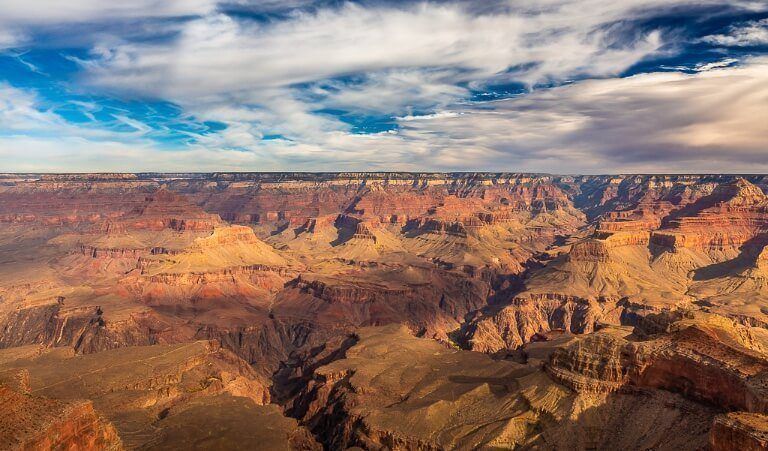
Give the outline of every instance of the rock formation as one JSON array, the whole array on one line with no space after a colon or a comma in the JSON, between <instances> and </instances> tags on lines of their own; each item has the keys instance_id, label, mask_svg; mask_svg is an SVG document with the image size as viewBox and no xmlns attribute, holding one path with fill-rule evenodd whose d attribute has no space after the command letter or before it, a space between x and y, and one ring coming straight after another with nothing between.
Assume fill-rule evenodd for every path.
<instances>
[{"instance_id":1,"label":"rock formation","mask_svg":"<svg viewBox=\"0 0 768 451\"><path fill-rule=\"evenodd\" d=\"M83 446L196 447L206 440L188 431L222 430L210 446L233 447L241 441L277 448L330 447L455 449L522 447L545 449L682 449L763 446L765 355L768 345L768 178L763 176L671 175L563 176L505 173L219 173L189 174L0 175L0 370L29 372L31 395L2 382L8 399L44 405L73 419L60 423L46 420L10 434L18 448L54 426L67 441L74 423L83 424ZM75 380L76 364L95 370Z\"/></svg>"},{"instance_id":2,"label":"rock formation","mask_svg":"<svg viewBox=\"0 0 768 451\"><path fill-rule=\"evenodd\" d=\"M351 339L336 344L338 351L321 351L300 357L282 373L304 376L284 379L300 386L289 398L287 413L301 419L327 447L335 449L353 446L369 449L481 449L489 448L582 449L695 449L706 445L711 424L717 415L717 410L669 391L652 388L618 391L614 387L590 385L560 385L536 363L523 364L496 360L471 352L452 350L410 335L405 328L389 327L361 330ZM599 377L602 382L621 379L620 367L608 363L622 358L619 354L611 354L615 347L598 339L574 355L581 363L571 367L573 373L585 378ZM560 368L562 359L555 354L547 365Z\"/></svg>"},{"instance_id":3,"label":"rock formation","mask_svg":"<svg viewBox=\"0 0 768 451\"><path fill-rule=\"evenodd\" d=\"M729 450L735 450L754 451L768 449L768 417L765 415L740 412L735 412L720 416L718 416L715 420L711 430L709 444L712 451Z\"/></svg>"},{"instance_id":4,"label":"rock formation","mask_svg":"<svg viewBox=\"0 0 768 451\"><path fill-rule=\"evenodd\" d=\"M122 450L123 446L114 427L95 412L91 402L80 400L60 400L32 395L28 380L29 374L25 371L5 371L0 376L3 380L0 384L0 445L3 449L87 449Z\"/></svg>"}]
</instances>

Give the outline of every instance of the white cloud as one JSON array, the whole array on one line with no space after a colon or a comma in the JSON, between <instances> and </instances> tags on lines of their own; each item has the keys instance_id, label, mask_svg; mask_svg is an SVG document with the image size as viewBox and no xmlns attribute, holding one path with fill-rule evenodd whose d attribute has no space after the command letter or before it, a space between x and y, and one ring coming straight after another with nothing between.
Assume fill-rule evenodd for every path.
<instances>
[{"instance_id":1,"label":"white cloud","mask_svg":"<svg viewBox=\"0 0 768 451\"><path fill-rule=\"evenodd\" d=\"M128 171L145 172L219 170L238 170L245 168L275 169L275 166L266 166L256 153L206 149L201 147L162 149L147 141L128 142L107 140L97 141L71 136L56 138L0 135L0 158L3 162L3 170L18 172L91 172L110 171L123 172Z\"/></svg>"},{"instance_id":2,"label":"white cloud","mask_svg":"<svg viewBox=\"0 0 768 451\"><path fill-rule=\"evenodd\" d=\"M6 49L11 48L19 44L23 40L23 36L19 33L14 31L8 27L3 28L5 29L0 29L0 51Z\"/></svg>"},{"instance_id":3,"label":"white cloud","mask_svg":"<svg viewBox=\"0 0 768 451\"><path fill-rule=\"evenodd\" d=\"M126 125L131 128L140 133L146 133L151 131L153 129L149 126L139 121L134 120L128 117L122 115L118 115L114 114L113 117L120 123Z\"/></svg>"},{"instance_id":4,"label":"white cloud","mask_svg":"<svg viewBox=\"0 0 768 451\"><path fill-rule=\"evenodd\" d=\"M92 71L94 82L114 88L173 98L204 98L214 95L250 95L263 89L279 88L353 73L432 68L461 68L452 81L485 79L499 75L512 66L531 66L516 76L531 82L549 78L564 78L578 71L597 76L613 75L658 49L660 42L658 33L650 33L636 41L621 46L612 41L609 32L596 29L600 25L626 17L634 6L659 4L655 1L633 2L622 8L613 7L607 2L591 0L587 2L566 2L553 12L533 15L527 10L503 14L476 16L468 14L457 4L442 5L424 4L409 9L365 8L351 4L338 9L325 9L313 14L300 12L288 20L265 25L243 23L224 15L213 15L188 23L177 41L171 44L127 44L101 49L101 64ZM591 3L597 7L587 11Z\"/></svg>"},{"instance_id":5,"label":"white cloud","mask_svg":"<svg viewBox=\"0 0 768 451\"><path fill-rule=\"evenodd\" d=\"M349 131L349 124L313 112L324 107L369 114L409 115L413 111L445 106L466 97L469 82L475 86L491 80L502 82L512 78L529 83L564 79L576 74L600 77L614 75L658 50L662 43L660 34L653 31L623 43L604 25L641 14L636 11L670 4L660 0L632 0L618 3L599 0L549 0L545 3L524 1L510 2L510 6L495 14L474 15L461 4L422 4L406 7L365 7L352 4L310 12L296 12L286 20L265 24L239 20L217 13L186 23L177 39L169 43L124 43L96 48L97 59L85 65L91 83L104 89L172 100L200 119L224 121L232 130L221 135L231 137L230 147L256 146L265 134L279 134L301 143L327 147L330 133ZM362 82L350 83L341 77L361 73ZM506 71L511 67L517 68L513 75Z\"/></svg>"},{"instance_id":6,"label":"white cloud","mask_svg":"<svg viewBox=\"0 0 768 451\"><path fill-rule=\"evenodd\" d=\"M708 70L692 75L677 73L645 74L627 78L585 81L513 99L455 109L453 113L403 121L401 135L404 140L428 147L433 163L442 168L492 169L496 167L534 171L565 172L667 172L714 171L751 172L768 170L768 146L765 141L768 127L768 59L756 59L742 66ZM464 153L468 148L472 151L470 159Z\"/></svg>"},{"instance_id":7,"label":"white cloud","mask_svg":"<svg viewBox=\"0 0 768 451\"><path fill-rule=\"evenodd\" d=\"M706 63L701 63L697 64L694 68L695 71L700 72L721 68L728 67L738 63L738 59L732 58L726 58L722 60Z\"/></svg>"},{"instance_id":8,"label":"white cloud","mask_svg":"<svg viewBox=\"0 0 768 451\"><path fill-rule=\"evenodd\" d=\"M0 121L3 133L16 133L54 130L68 126L62 118L39 109L37 100L34 94L13 87L5 83L0 82Z\"/></svg>"},{"instance_id":9,"label":"white cloud","mask_svg":"<svg viewBox=\"0 0 768 451\"><path fill-rule=\"evenodd\" d=\"M421 115L409 115L397 118L397 120L401 122L420 121L434 119L452 118L456 117L460 115L460 113L453 111L441 111L436 113Z\"/></svg>"},{"instance_id":10,"label":"white cloud","mask_svg":"<svg viewBox=\"0 0 768 451\"><path fill-rule=\"evenodd\" d=\"M9 0L0 0L0 51L11 48L33 45L29 36L40 30L54 31L55 40L60 44L66 40L74 42L89 42L100 39L119 41L119 36L124 33L129 35L138 32L146 34L157 33L158 30L143 30L142 19L172 18L202 16L215 12L218 0L33 0L29 1ZM81 24L112 25L124 21L136 21L133 31L112 26L96 31L83 28ZM70 29L74 26L80 28Z\"/></svg>"},{"instance_id":11,"label":"white cloud","mask_svg":"<svg viewBox=\"0 0 768 451\"><path fill-rule=\"evenodd\" d=\"M133 0L117 1L95 0L36 0L30 1L8 0L0 0L0 24L9 24L17 26L74 23L97 21L112 21L126 19L161 17L172 17L207 14L215 8L216 2L212 0Z\"/></svg>"},{"instance_id":12,"label":"white cloud","mask_svg":"<svg viewBox=\"0 0 768 451\"><path fill-rule=\"evenodd\" d=\"M56 138L73 137L95 140L119 138L123 140L142 138L150 128L145 124L126 118L115 116L118 121L135 128L135 132L118 133L92 126L80 126L72 124L59 115L44 108L34 92L13 87L6 83L0 82L0 134L12 136L32 136L39 137L43 136Z\"/></svg>"},{"instance_id":13,"label":"white cloud","mask_svg":"<svg viewBox=\"0 0 768 451\"><path fill-rule=\"evenodd\" d=\"M469 90L454 83L457 74L452 70L435 70L401 69L367 74L361 82L352 84L341 81L328 81L309 88L304 96L309 103L313 101L308 97L320 97L315 103L324 108L332 108L377 114L397 114L406 109L428 109L445 106L469 95Z\"/></svg>"},{"instance_id":14,"label":"white cloud","mask_svg":"<svg viewBox=\"0 0 768 451\"><path fill-rule=\"evenodd\" d=\"M228 150L218 150L201 146L178 146L174 148L163 148L144 136L150 129L144 124L121 116L116 119L132 127L135 132L116 132L90 126L79 126L71 124L52 111L42 110L39 99L31 92L0 83L0 160L5 171L31 172L38 171L170 171L193 170L236 170L243 167L277 169L277 165L267 166L266 154ZM85 105L91 108L98 108L93 105Z\"/></svg>"},{"instance_id":15,"label":"white cloud","mask_svg":"<svg viewBox=\"0 0 768 451\"><path fill-rule=\"evenodd\" d=\"M751 22L741 26L731 28L729 34L721 34L708 36L702 39L702 41L717 45L730 46L749 46L768 45L768 18L763 20Z\"/></svg>"},{"instance_id":16,"label":"white cloud","mask_svg":"<svg viewBox=\"0 0 768 451\"><path fill-rule=\"evenodd\" d=\"M161 171L210 170L511 170L569 173L644 172L760 172L768 170L766 143L768 106L768 59L754 59L742 65L689 74L675 73L644 74L627 78L584 81L512 99L452 107L433 114L401 118L399 132L359 136L342 131L325 131L322 143L290 142L282 140L253 141L252 112L227 111L225 117L240 115L241 121L223 133L200 136L198 145L162 150L139 133L120 133L70 126L53 113L39 111L33 95L7 87L0 89L0 121L9 128L0 136L0 156L6 170L27 171L39 170L78 171L105 170ZM226 149L235 142L246 151Z\"/></svg>"},{"instance_id":17,"label":"white cloud","mask_svg":"<svg viewBox=\"0 0 768 451\"><path fill-rule=\"evenodd\" d=\"M200 144L167 148L160 146L145 136L149 130L145 124L120 116L116 120L131 126L135 132L117 132L89 126L80 126L69 123L54 112L41 109L41 103L34 93L0 83L0 122L3 126L0 136L0 160L5 171L127 171L242 170L278 170L290 168L303 168L308 170L349 168L360 169L374 167L387 168L400 158L403 162L418 146L404 146L402 140L393 135L350 135L343 132L327 132L328 148L311 144L296 144L279 139L255 143L247 122L240 123L243 128L231 127L222 133L196 136ZM239 141L248 151L230 150L222 147ZM96 105L85 104L86 108L97 109ZM399 167L409 167L407 162Z\"/></svg>"}]
</instances>

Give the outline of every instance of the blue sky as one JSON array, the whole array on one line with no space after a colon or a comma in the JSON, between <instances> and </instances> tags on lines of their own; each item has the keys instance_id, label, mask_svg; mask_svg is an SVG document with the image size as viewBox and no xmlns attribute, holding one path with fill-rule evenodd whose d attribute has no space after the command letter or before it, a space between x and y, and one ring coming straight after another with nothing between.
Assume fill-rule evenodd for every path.
<instances>
[{"instance_id":1,"label":"blue sky","mask_svg":"<svg viewBox=\"0 0 768 451\"><path fill-rule=\"evenodd\" d=\"M132 0L123 2L34 0L0 0L0 171L403 170L510 170L564 173L639 172L765 172L768 168L768 4L765 0L698 1L668 0L614 0L366 1Z\"/></svg>"}]
</instances>

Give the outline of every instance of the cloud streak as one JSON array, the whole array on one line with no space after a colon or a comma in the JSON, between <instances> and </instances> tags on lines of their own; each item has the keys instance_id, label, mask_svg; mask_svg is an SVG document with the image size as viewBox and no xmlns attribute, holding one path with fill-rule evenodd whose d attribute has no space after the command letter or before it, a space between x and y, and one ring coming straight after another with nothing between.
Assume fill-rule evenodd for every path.
<instances>
[{"instance_id":1,"label":"cloud streak","mask_svg":"<svg viewBox=\"0 0 768 451\"><path fill-rule=\"evenodd\" d=\"M198 145L160 150L142 136L140 124L132 134L107 133L68 127L55 115L38 111L32 97L8 88L0 89L0 119L23 137L0 136L0 152L15 164L8 170L31 170L35 165L72 170L112 169L149 170L279 170L288 167L299 170L495 170L501 168L540 172L577 173L622 172L712 172L756 172L768 170L766 142L768 106L768 59L755 59L741 66L715 69L694 74L670 73L645 74L621 79L589 80L512 99L459 106L432 114L399 118L400 131L370 135L353 135L339 131L327 133L323 145L274 140L251 145L251 130L233 129L227 132L241 137L216 134L201 137ZM227 150L224 143L241 139L250 147L247 151ZM24 156L9 154L8 149L22 146L27 150ZM44 136L24 136L44 131Z\"/></svg>"},{"instance_id":2,"label":"cloud streak","mask_svg":"<svg viewBox=\"0 0 768 451\"><path fill-rule=\"evenodd\" d=\"M536 93L523 97L453 110L451 114L413 118L403 123L403 139L424 143L431 149L430 155L445 168L458 166L463 148L475 149L476 169L488 169L497 164L534 171L575 172L673 172L712 171L751 172L768 170L768 149L765 142L768 128L768 60L755 59L742 66L716 69L695 74L669 73L646 74L620 79L592 80Z\"/></svg>"},{"instance_id":3,"label":"cloud streak","mask_svg":"<svg viewBox=\"0 0 768 451\"><path fill-rule=\"evenodd\" d=\"M740 47L751 46L768 45L768 18L763 20L751 22L738 27L731 27L728 34L720 34L708 36L702 39L702 41L726 46L736 46Z\"/></svg>"},{"instance_id":4,"label":"cloud streak","mask_svg":"<svg viewBox=\"0 0 768 451\"><path fill-rule=\"evenodd\" d=\"M19 1L15 0L0 0L0 23L25 26L34 25L61 25L67 23L81 23L97 21L112 21L128 19L159 17L175 17L207 14L215 9L216 3L212 0L139 0L119 1L83 0L69 0L65 2L54 0Z\"/></svg>"},{"instance_id":5,"label":"cloud streak","mask_svg":"<svg viewBox=\"0 0 768 451\"><path fill-rule=\"evenodd\" d=\"M210 15L187 23L173 43L128 43L96 49L97 57L86 66L90 83L107 91L172 100L200 118L224 122L233 130L222 135L235 138L224 146L253 149L265 135L280 135L299 143L328 147L337 137L331 133L352 131L350 125L339 119L316 113L322 109L340 109L362 114L404 115L423 109L442 107L468 97L468 86L481 87L484 83L518 81L531 85L580 75L601 77L614 75L659 49L662 37L654 30L623 40L603 27L643 8L658 6L660 2L632 0L620 7L599 0L577 2L568 0L543 4L518 2L498 13L477 15L458 3L428 4L393 8L380 6L366 7L352 4L310 12L296 12L287 20L264 24L243 22L223 14Z\"/></svg>"},{"instance_id":6,"label":"cloud streak","mask_svg":"<svg viewBox=\"0 0 768 451\"><path fill-rule=\"evenodd\" d=\"M270 24L243 23L223 14L208 16L188 23L173 44L128 44L100 49L100 60L90 68L94 83L115 89L171 98L205 98L215 95L255 95L259 90L279 88L356 73L443 67L460 69L453 81L481 80L507 75L510 68L516 78L532 83L549 79L560 79L583 73L595 76L613 75L658 49L661 36L652 31L624 43L600 26L627 17L635 7L659 5L654 1L629 1L623 8L609 7L607 2L588 1L596 6L587 13L589 5L568 1L558 3L552 11L534 13L529 9L500 14L475 16L466 12L459 4L436 5L425 3L407 9L376 7L366 8L350 4L338 9L327 9L312 13L297 13L288 20Z\"/></svg>"}]
</instances>

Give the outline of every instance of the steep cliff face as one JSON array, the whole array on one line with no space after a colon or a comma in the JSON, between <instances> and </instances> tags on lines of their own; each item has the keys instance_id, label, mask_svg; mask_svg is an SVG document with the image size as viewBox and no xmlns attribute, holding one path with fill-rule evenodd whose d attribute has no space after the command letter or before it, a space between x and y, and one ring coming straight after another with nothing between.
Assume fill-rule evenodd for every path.
<instances>
[{"instance_id":1,"label":"steep cliff face","mask_svg":"<svg viewBox=\"0 0 768 451\"><path fill-rule=\"evenodd\" d=\"M760 267L760 252L766 241L766 198L761 189L740 177L713 188L709 194L679 202L676 209L660 209L652 224L619 212L605 213L592 236L574 243L542 268L531 272L522 291L515 295L504 309L474 319L468 328L465 340L472 348L488 351L517 347L534 333L556 327L580 333L583 327L543 320L553 308L547 307L536 313L524 314L535 326L519 326L519 307L529 299L568 299L559 306L568 310L568 301L576 300L588 306L589 316L608 323L634 325L640 316L678 309L700 308L725 315L748 325L767 325L764 275ZM650 211L644 206L643 215Z\"/></svg>"},{"instance_id":2,"label":"steep cliff face","mask_svg":"<svg viewBox=\"0 0 768 451\"><path fill-rule=\"evenodd\" d=\"M177 231L192 230L212 230L220 221L218 215L206 213L180 196L159 186L157 182L149 181L102 180L94 182L74 179L74 180L49 181L41 180L21 183L14 186L0 188L0 220L10 223L30 223L51 226L80 227L112 221L122 222L126 228L158 230L169 228Z\"/></svg>"},{"instance_id":3,"label":"steep cliff face","mask_svg":"<svg viewBox=\"0 0 768 451\"><path fill-rule=\"evenodd\" d=\"M698 299L699 304L706 310L733 318L745 324L762 327L768 326L768 263L768 246L764 246L765 239L759 239L755 244L745 245L741 254L736 258L718 265L702 268L696 271L689 292L693 296Z\"/></svg>"},{"instance_id":4,"label":"steep cliff face","mask_svg":"<svg viewBox=\"0 0 768 451\"><path fill-rule=\"evenodd\" d=\"M331 354L321 353L314 358L327 364L320 366L309 363L311 378L305 379L306 385L293 400L289 413L302 419L326 446L333 448L356 446L368 449L384 446L394 449L440 449L444 447L460 447L493 439L495 428L482 428L472 438L459 433L449 433L438 440L434 429L443 430L449 424L469 424L488 414L487 420L502 417L515 410L513 405L491 414L500 404L490 402L496 389L500 395L506 391L503 375L514 368L514 364L501 363L497 365L482 355L458 355L430 341L414 339L404 328L387 327L361 331L353 346L345 342L339 343L347 350ZM460 364L471 364L473 369L465 375L460 374ZM462 406L470 417L460 420L459 413ZM450 355L469 359L450 363ZM423 378L433 371L434 378ZM445 384L434 385L445 377ZM399 360L399 366L394 366L395 360ZM370 365L375 359L380 363ZM484 400L490 403L483 407Z\"/></svg>"},{"instance_id":5,"label":"steep cliff face","mask_svg":"<svg viewBox=\"0 0 768 451\"><path fill-rule=\"evenodd\" d=\"M213 440L232 440L240 435L244 446L254 446L258 438L247 431L263 422L276 434L271 440L282 439L281 449L287 449L290 438L300 440L300 434L292 434L296 422L286 421L268 405L270 399L268 381L243 360L215 343L199 341L184 344L172 345L138 346L78 356L64 349L27 351L27 348L13 348L0 351L0 374L9 374L22 367L29 375L28 395L12 398L22 403L14 411L17 419L26 418L30 423L23 426L30 440L40 438L39 444L44 448L53 440L70 440L82 449L109 449L108 443L97 434L94 407L114 424L109 436L129 449L173 445L165 440L166 434L175 434L177 420L207 424L207 429L187 430L185 435L192 445L203 439L213 430L219 431ZM229 412L249 418L228 425ZM38 399L51 399L32 412L29 403L39 404ZM199 409L200 405L208 404L209 410ZM305 435L308 445L312 446L313 440ZM15 405L3 402L4 409ZM87 403L69 400L88 399ZM2 417L10 422L14 417Z\"/></svg>"},{"instance_id":6,"label":"steep cliff face","mask_svg":"<svg viewBox=\"0 0 768 451\"><path fill-rule=\"evenodd\" d=\"M37 223L49 226L74 225L102 221L108 218L118 218L129 213L136 206L142 203L145 196L158 188L155 182L135 181L120 181L114 180L92 182L75 179L71 180L48 181L40 180L20 182L12 185L0 187L0 217L4 223Z\"/></svg>"},{"instance_id":7,"label":"steep cliff face","mask_svg":"<svg viewBox=\"0 0 768 451\"><path fill-rule=\"evenodd\" d=\"M572 390L556 383L535 364L524 365L490 359L476 353L447 349L429 341L412 337L402 327L365 328L347 340L333 344L337 352L321 351L294 357L304 365L293 363L293 369L285 368L288 374L301 374L291 379L301 387L289 400L287 412L301 420L325 446L335 449L355 446L365 449L478 449L493 448L578 449L696 449L706 446L709 428L718 411L663 390L647 389L641 392L596 392L585 386ZM617 348L603 341L590 361L573 369L613 380L618 373L596 352Z\"/></svg>"},{"instance_id":8,"label":"steep cliff face","mask_svg":"<svg viewBox=\"0 0 768 451\"><path fill-rule=\"evenodd\" d=\"M273 248L256 237L252 229L241 226L216 227L211 234L197 239L189 246L180 251L172 254L156 253L143 262L143 273L182 273L208 271L212 270L254 266L273 267L288 266L286 259L277 254ZM151 259L156 259L159 267L153 268Z\"/></svg>"},{"instance_id":9,"label":"steep cliff face","mask_svg":"<svg viewBox=\"0 0 768 451\"><path fill-rule=\"evenodd\" d=\"M690 326L667 337L668 343L652 343L650 349L641 349L641 360L637 368L638 374L635 378L637 385L657 387L683 393L688 396L718 405L730 410L739 410L764 413L768 410L768 386L765 379L768 374L768 362L764 355L736 347L720 341L707 327ZM665 348L661 351L654 348L660 345Z\"/></svg>"},{"instance_id":10,"label":"steep cliff face","mask_svg":"<svg viewBox=\"0 0 768 451\"><path fill-rule=\"evenodd\" d=\"M577 339L572 343L554 351L547 365L547 372L560 382L576 391L593 392L616 392L630 382L630 374L633 369L633 357L626 341L622 336L625 332L620 329L612 332L604 331Z\"/></svg>"},{"instance_id":11,"label":"steep cliff face","mask_svg":"<svg viewBox=\"0 0 768 451\"><path fill-rule=\"evenodd\" d=\"M404 223L433 213L440 217L471 218L479 209L503 211L524 211L539 213L547 211L566 210L578 215L567 196L548 176L513 174L369 174L286 174L281 177L272 177L268 174L243 175L241 180L232 179L227 175L219 175L217 183L212 186L206 182L192 183L185 181L177 189L192 196L205 196L204 207L210 211L217 211L223 217L237 222L237 218L243 218L246 222L269 223L288 221L294 226L300 226L310 219L341 212L365 218L374 218L382 223ZM173 182L168 185L176 189Z\"/></svg>"},{"instance_id":12,"label":"steep cliff face","mask_svg":"<svg viewBox=\"0 0 768 451\"><path fill-rule=\"evenodd\" d=\"M535 335L553 330L562 330L574 333L588 333L593 331L597 323L608 318L616 308L615 303L592 301L566 296L551 295L516 299L495 313L491 314L480 314L466 323L461 331L459 342L469 349L481 352L492 353L508 349L515 349L530 341Z\"/></svg>"},{"instance_id":13,"label":"steep cliff face","mask_svg":"<svg viewBox=\"0 0 768 451\"><path fill-rule=\"evenodd\" d=\"M705 176L687 175L621 175L617 176L582 176L561 182L573 190L576 206L584 211L591 218L601 218L620 227L626 225L635 228L648 225L654 226L672 212L705 196L709 195L718 184L731 182L735 177L716 175ZM763 182L763 177L752 177L753 182Z\"/></svg>"},{"instance_id":14,"label":"steep cliff face","mask_svg":"<svg viewBox=\"0 0 768 451\"><path fill-rule=\"evenodd\" d=\"M591 331L589 323L633 316L638 309L650 312L688 306L696 300L700 307L742 318L745 323L762 324L762 310L737 304L735 297L763 292L759 276L730 272L712 277L703 269L719 263L761 237L764 196L757 184L765 184L761 178L744 179L715 176L647 176L561 177L521 174L174 174L172 178L142 175L129 178L107 175L89 179L54 175L3 187L7 208L31 214L45 213L42 197L69 199L60 206L81 212L99 210L84 229L79 222L57 222L52 234L63 227L68 230L48 241L69 253L57 261L54 270L70 278L66 283L99 285L102 292L119 283L129 290L113 290L119 297L151 308L166 324L175 324L175 317L196 323L190 329L209 328L216 314L259 321L277 310L275 300L286 299L292 310L294 295L278 295L309 280L326 288L309 291L340 299L350 296L367 298L423 297L427 305L407 307L415 326L444 337L469 313L484 306L483 295L497 304L509 303L513 311L498 314L500 325L470 329L499 329L510 347L525 341L534 329L562 328L574 331ZM394 289L386 284L365 285L370 273L356 276L356 285L327 282L344 278L358 265L410 268L419 263L453 273L458 278L469 276L463 288L474 294L465 301L440 289L427 293L424 287L406 280ZM361 324L391 322L386 309L369 310ZM247 228L226 227L215 215L252 225L262 240ZM592 236L575 230L585 223L581 208L595 219ZM478 272L486 274L492 290L477 290L472 280ZM543 310L519 312L517 306L539 303ZM94 302L91 307L100 307L109 318L110 306ZM551 306L551 299L566 299L561 305ZM511 326L510 318L529 325ZM628 313L621 305L639 307ZM524 289L515 290L525 276Z\"/></svg>"},{"instance_id":15,"label":"steep cliff face","mask_svg":"<svg viewBox=\"0 0 768 451\"><path fill-rule=\"evenodd\" d=\"M91 353L120 347L184 341L191 338L190 331L178 323L174 324L151 312L141 312L129 315L125 320L113 321L105 319L99 306L72 308L66 308L60 303L18 309L0 318L0 347L5 348L36 344L73 347L79 353Z\"/></svg>"},{"instance_id":16,"label":"steep cliff face","mask_svg":"<svg viewBox=\"0 0 768 451\"><path fill-rule=\"evenodd\" d=\"M699 302L699 307L721 312L749 324L763 324L761 279L756 272L725 272L714 277L704 268L721 263L744 240L759 240L764 196L757 184L764 180L705 176L559 177L517 174L228 174L194 175L175 174L168 182L157 176L120 177L107 175L85 180L55 175L4 187L8 207L34 214L44 212L42 196L69 198L63 205L79 211L100 210L86 228L59 221L57 227L76 227L48 241L69 253L57 261L54 270L76 285L85 279L102 292L119 283L122 289L111 291L125 301L152 309L143 315L177 329L179 322L193 322L179 338L220 327L216 317L262 324L270 314L290 311L291 321L307 322L307 318L296 319L296 286L312 301L331 297L346 305L364 304L366 311L337 317L350 324L378 324L403 319L383 306L403 297L411 299L405 309L413 327L444 339L470 313L484 307L487 298L510 309L473 322L467 330L487 331L495 337L467 337L466 341L495 343L484 350L518 346L536 332L561 328L576 332L590 331L596 321L615 322ZM355 274L354 283L338 284L360 265L411 268L417 263L445 271L460 282L395 276L397 284L379 283L374 271ZM128 344L161 342L175 334L132 325L130 320L110 321L110 305L95 301L87 308L104 310L104 315L90 315L88 322L136 330L134 338L112 338L102 341ZM575 230L585 222L580 208L595 218L595 232L585 239ZM252 225L264 242L248 228L225 227L215 214ZM756 295L758 302L739 306L736 298ZM23 339L6 339L7 343L27 343L38 339L30 336ZM491 289L475 286L480 273ZM525 275L523 290L515 289ZM47 342L55 328L47 327ZM319 308L321 315L335 309ZM728 229L729 239L718 228ZM467 295L450 294L464 289Z\"/></svg>"},{"instance_id":17,"label":"steep cliff face","mask_svg":"<svg viewBox=\"0 0 768 451\"><path fill-rule=\"evenodd\" d=\"M123 279L122 283L144 304L160 308L175 308L183 317L230 305L232 310L242 309L248 306L256 308L261 307L295 275L295 271L286 259L276 253L273 248L257 238L252 229L240 226L216 227L212 234L196 239L188 246L176 252L166 253L159 252L141 259L138 264L140 270Z\"/></svg>"},{"instance_id":18,"label":"steep cliff face","mask_svg":"<svg viewBox=\"0 0 768 451\"><path fill-rule=\"evenodd\" d=\"M123 445L113 425L96 413L91 402L80 400L65 401L30 395L30 388L28 384L29 374L23 371L7 371L0 373L0 443L3 449L71 449L94 450L123 450Z\"/></svg>"},{"instance_id":19,"label":"steep cliff face","mask_svg":"<svg viewBox=\"0 0 768 451\"><path fill-rule=\"evenodd\" d=\"M284 291L277 297L273 312L277 318L299 315L308 308L314 312L318 323L354 326L363 326L396 323L406 324L414 331L424 336L447 340L447 334L457 328L465 315L484 306L491 288L487 282L478 277L470 277L441 269L411 267L413 268L389 268L351 272L344 277L298 278L293 289Z\"/></svg>"},{"instance_id":20,"label":"steep cliff face","mask_svg":"<svg viewBox=\"0 0 768 451\"><path fill-rule=\"evenodd\" d=\"M611 392L631 387L652 387L680 393L689 398L719 406L724 409L763 413L768 409L768 359L763 352L743 346L752 340L743 340L751 332L738 324L703 320L674 322L667 333L647 341L630 341L626 331L610 329L577 339L567 346L554 352L546 369L555 379L572 388L581 391Z\"/></svg>"},{"instance_id":21,"label":"steep cliff face","mask_svg":"<svg viewBox=\"0 0 768 451\"><path fill-rule=\"evenodd\" d=\"M162 188L145 197L143 202L136 206L125 219L129 228L157 230L170 229L178 231L209 231L222 222L218 215L206 213L198 207L194 206L183 197L164 188Z\"/></svg>"},{"instance_id":22,"label":"steep cliff face","mask_svg":"<svg viewBox=\"0 0 768 451\"><path fill-rule=\"evenodd\" d=\"M768 448L768 418L764 415L739 412L718 416L715 420L710 435L709 446L714 451L738 450L751 451L763 450Z\"/></svg>"},{"instance_id":23,"label":"steep cliff face","mask_svg":"<svg viewBox=\"0 0 768 451\"><path fill-rule=\"evenodd\" d=\"M652 240L655 244L676 251L681 248L693 248L705 253L718 262L738 255L739 246L764 234L768 226L768 199L760 188L739 177L730 183L718 185L709 196L704 197L680 210L666 219L664 228L653 235Z\"/></svg>"},{"instance_id":24,"label":"steep cliff face","mask_svg":"<svg viewBox=\"0 0 768 451\"><path fill-rule=\"evenodd\" d=\"M4 449L71 449L94 450L116 450L123 449L114 427L97 416L89 402L73 402L65 403L39 398L32 398L0 387L0 399L3 405L2 410L4 423L0 443Z\"/></svg>"},{"instance_id":25,"label":"steep cliff face","mask_svg":"<svg viewBox=\"0 0 768 451\"><path fill-rule=\"evenodd\" d=\"M764 334L716 316L696 316L671 322L668 331L640 341L631 328L607 327L591 334L562 336L563 340L543 335L524 347L527 364L487 359L475 353L444 348L428 340L413 338L405 328L387 327L361 329L344 340L331 341L313 351L294 355L276 379L289 414L300 419L329 448L356 446L366 449L428 449L502 447L531 447L539 449L702 449L709 443L717 449L760 449L764 444L764 413L768 396L763 379L768 372ZM740 412L717 416L725 409Z\"/></svg>"}]
</instances>

